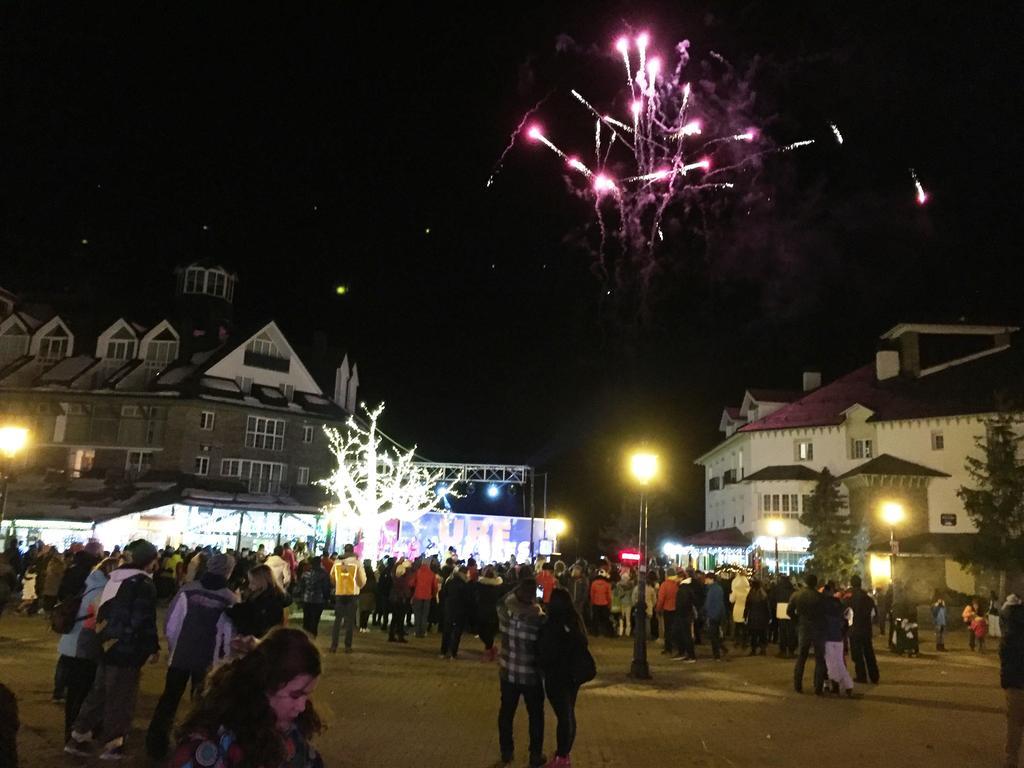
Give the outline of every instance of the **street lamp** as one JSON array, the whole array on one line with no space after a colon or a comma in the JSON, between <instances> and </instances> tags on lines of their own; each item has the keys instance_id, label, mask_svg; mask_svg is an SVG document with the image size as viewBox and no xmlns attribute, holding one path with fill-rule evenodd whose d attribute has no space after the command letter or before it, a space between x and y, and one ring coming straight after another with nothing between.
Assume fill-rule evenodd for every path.
<instances>
[{"instance_id":1,"label":"street lamp","mask_svg":"<svg viewBox=\"0 0 1024 768\"><path fill-rule=\"evenodd\" d=\"M646 638L647 632L646 587L647 554L646 547L647 519L648 515L646 493L646 488L658 471L658 458L655 454L644 452L636 452L630 458L630 472L640 486L640 514L638 538L638 547L640 555L638 566L637 592L638 596L636 604L637 620L634 625L634 653L629 676L638 679L651 679L647 655Z\"/></svg>"},{"instance_id":2,"label":"street lamp","mask_svg":"<svg viewBox=\"0 0 1024 768\"><path fill-rule=\"evenodd\" d=\"M898 553L898 543L895 539L894 532L895 527L904 521L906 515L904 505L896 501L887 501L882 504L881 511L881 516L884 522L890 527L890 600L894 612L896 607L895 576L895 560Z\"/></svg>"},{"instance_id":3,"label":"street lamp","mask_svg":"<svg viewBox=\"0 0 1024 768\"><path fill-rule=\"evenodd\" d=\"M28 430L24 428L15 426L2 426L0 430L0 454L5 460L0 467L0 526L3 523L7 500L11 466L15 457L23 450L28 440Z\"/></svg>"},{"instance_id":4,"label":"street lamp","mask_svg":"<svg viewBox=\"0 0 1024 768\"><path fill-rule=\"evenodd\" d=\"M779 537L785 533L785 523L780 519L772 519L768 521L768 531L770 535L774 537L775 571L777 578L780 574L779 547Z\"/></svg>"}]
</instances>

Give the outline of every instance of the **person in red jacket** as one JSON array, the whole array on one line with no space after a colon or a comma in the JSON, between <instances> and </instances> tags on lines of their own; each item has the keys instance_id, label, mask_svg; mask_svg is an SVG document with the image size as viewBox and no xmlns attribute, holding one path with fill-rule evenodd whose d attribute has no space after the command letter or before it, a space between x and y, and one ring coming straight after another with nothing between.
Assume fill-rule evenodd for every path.
<instances>
[{"instance_id":1,"label":"person in red jacket","mask_svg":"<svg viewBox=\"0 0 1024 768\"><path fill-rule=\"evenodd\" d=\"M412 604L413 608L415 637L420 638L425 637L431 605L437 597L438 591L437 580L429 561L424 558L420 557L414 571Z\"/></svg>"},{"instance_id":2,"label":"person in red jacket","mask_svg":"<svg viewBox=\"0 0 1024 768\"><path fill-rule=\"evenodd\" d=\"M666 578L659 587L656 608L656 612L663 620L663 629L664 647L661 653L669 655L673 653L674 624L676 613L676 602L679 585L674 568L669 567L666 573Z\"/></svg>"},{"instance_id":3,"label":"person in red jacket","mask_svg":"<svg viewBox=\"0 0 1024 768\"><path fill-rule=\"evenodd\" d=\"M543 588L543 595L542 602L547 605L550 601L552 591L556 585L556 581L553 570L553 565L549 562L543 562L539 571L536 577L537 585Z\"/></svg>"},{"instance_id":4,"label":"person in red jacket","mask_svg":"<svg viewBox=\"0 0 1024 768\"><path fill-rule=\"evenodd\" d=\"M601 569L591 584L590 591L590 597L594 626L594 631L596 635L604 634L610 637L614 637L614 632L610 618L610 613L612 597L611 583L607 572Z\"/></svg>"}]
</instances>

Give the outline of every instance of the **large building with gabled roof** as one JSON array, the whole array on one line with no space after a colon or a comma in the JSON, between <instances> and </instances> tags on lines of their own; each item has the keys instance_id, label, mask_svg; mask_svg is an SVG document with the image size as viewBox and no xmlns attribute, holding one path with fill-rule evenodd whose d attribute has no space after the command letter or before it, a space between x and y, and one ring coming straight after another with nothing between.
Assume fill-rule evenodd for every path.
<instances>
[{"instance_id":1,"label":"large building with gabled roof","mask_svg":"<svg viewBox=\"0 0 1024 768\"><path fill-rule=\"evenodd\" d=\"M143 534L158 543L206 543L230 546L274 542L278 537L307 538L315 531L325 493L311 484L328 472L332 459L322 427L342 425L356 406L359 370L344 354L318 382L272 319L250 328L236 328L232 313L238 276L219 264L197 262L178 269L175 303L165 316L146 323L112 313L104 320L100 311L68 312L0 290L0 423L18 423L31 429L31 443L15 471L6 509L5 528L26 543L38 538L56 544L82 538L84 531L101 535L109 546Z\"/></svg>"},{"instance_id":2,"label":"large building with gabled roof","mask_svg":"<svg viewBox=\"0 0 1024 768\"><path fill-rule=\"evenodd\" d=\"M868 566L878 583L887 580L890 529L880 520L879 506L888 500L900 503L907 512L905 521L892 533L899 543L898 569L927 563L944 587L970 591L974 582L952 559L960 541L975 530L958 497L957 489L972 482L965 468L966 457L980 453L976 442L985 436L986 420L1009 404L1016 410L1024 400L1024 346L1016 339L1017 327L1004 325L928 324L899 324L881 336L876 360L823 385L817 372L805 372L801 391L745 389L740 406L725 407L719 421L724 440L696 460L705 472L705 531L733 530L749 541L748 557L774 570L775 530L781 525L779 564L784 572L800 572L807 559L807 532L798 520L822 470L827 469L840 480L852 514L864 521L873 555Z\"/></svg>"}]
</instances>

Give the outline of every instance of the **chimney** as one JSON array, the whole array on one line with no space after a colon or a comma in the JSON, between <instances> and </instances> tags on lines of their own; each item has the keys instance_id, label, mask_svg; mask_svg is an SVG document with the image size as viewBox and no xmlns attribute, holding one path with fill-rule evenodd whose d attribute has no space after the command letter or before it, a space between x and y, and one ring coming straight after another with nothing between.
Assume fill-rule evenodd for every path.
<instances>
[{"instance_id":1,"label":"chimney","mask_svg":"<svg viewBox=\"0 0 1024 768\"><path fill-rule=\"evenodd\" d=\"M876 352L876 377L878 381L884 381L898 376L900 372L900 353L896 350L883 349Z\"/></svg>"},{"instance_id":2,"label":"chimney","mask_svg":"<svg viewBox=\"0 0 1024 768\"><path fill-rule=\"evenodd\" d=\"M804 393L813 391L821 386L821 373L816 371L805 371L803 374L803 389Z\"/></svg>"},{"instance_id":3,"label":"chimney","mask_svg":"<svg viewBox=\"0 0 1024 768\"><path fill-rule=\"evenodd\" d=\"M920 358L919 335L917 332L906 332L898 337L899 347L900 372L908 376L915 378L919 376L921 369Z\"/></svg>"}]
</instances>

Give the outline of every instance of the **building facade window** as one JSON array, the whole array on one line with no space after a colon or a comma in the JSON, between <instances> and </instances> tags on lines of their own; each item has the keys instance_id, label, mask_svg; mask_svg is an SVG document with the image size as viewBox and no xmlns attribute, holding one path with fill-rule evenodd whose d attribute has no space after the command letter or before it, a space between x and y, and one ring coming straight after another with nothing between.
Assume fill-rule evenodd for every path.
<instances>
[{"instance_id":1,"label":"building facade window","mask_svg":"<svg viewBox=\"0 0 1024 768\"><path fill-rule=\"evenodd\" d=\"M869 459L873 457L873 441L869 439L854 439L852 442L852 454L854 459Z\"/></svg>"},{"instance_id":2,"label":"building facade window","mask_svg":"<svg viewBox=\"0 0 1024 768\"><path fill-rule=\"evenodd\" d=\"M198 476L207 476L209 471L209 456L196 456L194 463L194 474Z\"/></svg>"},{"instance_id":3,"label":"building facade window","mask_svg":"<svg viewBox=\"0 0 1024 768\"><path fill-rule=\"evenodd\" d=\"M939 451L944 450L944 434L940 431L933 431L931 434L931 447L933 451Z\"/></svg>"},{"instance_id":4,"label":"building facade window","mask_svg":"<svg viewBox=\"0 0 1024 768\"><path fill-rule=\"evenodd\" d=\"M273 419L255 416L248 416L247 423L245 446L252 448L279 451L284 449L285 420Z\"/></svg>"},{"instance_id":5,"label":"building facade window","mask_svg":"<svg viewBox=\"0 0 1024 768\"><path fill-rule=\"evenodd\" d=\"M141 408L137 405L123 405L121 408L121 416L123 417L136 418L141 416Z\"/></svg>"},{"instance_id":6,"label":"building facade window","mask_svg":"<svg viewBox=\"0 0 1024 768\"><path fill-rule=\"evenodd\" d=\"M210 431L214 429L215 421L215 412L211 411L202 411L200 415L200 429L206 431Z\"/></svg>"},{"instance_id":7,"label":"building facade window","mask_svg":"<svg viewBox=\"0 0 1024 768\"><path fill-rule=\"evenodd\" d=\"M280 492L282 480L286 471L286 465L281 463L252 461L236 459L224 459L221 464L221 475L228 477L237 477L248 483L249 493L268 494L275 494Z\"/></svg>"},{"instance_id":8,"label":"building facade window","mask_svg":"<svg viewBox=\"0 0 1024 768\"><path fill-rule=\"evenodd\" d=\"M217 270L212 270L207 273L206 289L206 293L220 297L224 297L226 286L226 274Z\"/></svg>"},{"instance_id":9,"label":"building facade window","mask_svg":"<svg viewBox=\"0 0 1024 768\"><path fill-rule=\"evenodd\" d=\"M135 351L135 342L130 340L111 340L107 345L105 359L124 361L133 359Z\"/></svg>"},{"instance_id":10,"label":"building facade window","mask_svg":"<svg viewBox=\"0 0 1024 768\"><path fill-rule=\"evenodd\" d=\"M205 270L193 267L186 270L184 289L184 293L203 293L205 285Z\"/></svg>"},{"instance_id":11,"label":"building facade window","mask_svg":"<svg viewBox=\"0 0 1024 768\"><path fill-rule=\"evenodd\" d=\"M39 348L38 359L42 362L55 362L62 359L66 356L68 348L68 338L65 336L57 336L51 335L41 339Z\"/></svg>"},{"instance_id":12,"label":"building facade window","mask_svg":"<svg viewBox=\"0 0 1024 768\"><path fill-rule=\"evenodd\" d=\"M265 335L260 335L250 341L247 347L248 351L258 354L274 357L277 357L277 346Z\"/></svg>"},{"instance_id":13,"label":"building facade window","mask_svg":"<svg viewBox=\"0 0 1024 768\"><path fill-rule=\"evenodd\" d=\"M314 427L310 425L303 425L303 442L308 444L313 442L314 436Z\"/></svg>"},{"instance_id":14,"label":"building facade window","mask_svg":"<svg viewBox=\"0 0 1024 768\"><path fill-rule=\"evenodd\" d=\"M301 486L305 486L309 484L309 468L300 466L297 471L297 484Z\"/></svg>"},{"instance_id":15,"label":"building facade window","mask_svg":"<svg viewBox=\"0 0 1024 768\"><path fill-rule=\"evenodd\" d=\"M813 461L814 455L813 446L813 442L805 440L796 441L795 448L795 457L797 461Z\"/></svg>"},{"instance_id":16,"label":"building facade window","mask_svg":"<svg viewBox=\"0 0 1024 768\"><path fill-rule=\"evenodd\" d=\"M125 468L128 473L133 476L142 476L152 466L153 454L151 451L129 451L127 455Z\"/></svg>"}]
</instances>

